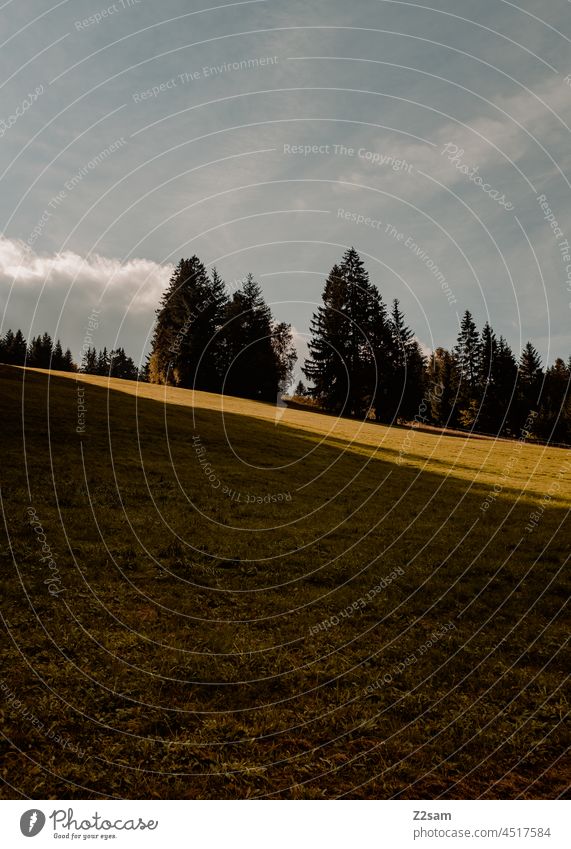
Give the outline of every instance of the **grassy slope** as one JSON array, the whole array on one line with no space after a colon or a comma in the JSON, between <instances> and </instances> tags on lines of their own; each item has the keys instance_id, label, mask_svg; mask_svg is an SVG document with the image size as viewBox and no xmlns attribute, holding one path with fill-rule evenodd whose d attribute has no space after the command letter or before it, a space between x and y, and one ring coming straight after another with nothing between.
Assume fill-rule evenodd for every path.
<instances>
[{"instance_id":1,"label":"grassy slope","mask_svg":"<svg viewBox=\"0 0 571 849\"><path fill-rule=\"evenodd\" d=\"M347 794L356 797L552 797L569 785L562 720L567 708L561 685L565 672L563 606L570 589L564 571L570 540L562 525L570 505L571 454L563 450L430 434L335 419L304 411L286 410L277 426L273 406L227 398L210 395L114 381L85 377L86 433L78 435L76 377L0 367L3 426L2 501L9 542L2 542L4 615L9 624L3 698L6 796L27 796L238 797L273 795L326 798ZM25 511L32 503L56 559L65 592L55 598L46 591L47 571ZM532 535L523 529L553 479L560 485ZM198 434L220 488L211 487L198 461L192 437ZM246 503L246 494L291 493L291 502ZM397 569L403 573L367 602L367 593ZM479 508L498 481L503 488L484 514ZM422 649L432 634L450 620L456 626ZM314 633L310 630L333 615L340 623ZM67 747L50 738L49 731L71 739ZM24 704L9 707L6 687ZM239 503L223 493L223 487L242 493ZM358 610L346 618L339 613L355 602ZM43 730L22 716L33 711ZM383 675L393 679L367 691Z\"/></svg>"}]
</instances>

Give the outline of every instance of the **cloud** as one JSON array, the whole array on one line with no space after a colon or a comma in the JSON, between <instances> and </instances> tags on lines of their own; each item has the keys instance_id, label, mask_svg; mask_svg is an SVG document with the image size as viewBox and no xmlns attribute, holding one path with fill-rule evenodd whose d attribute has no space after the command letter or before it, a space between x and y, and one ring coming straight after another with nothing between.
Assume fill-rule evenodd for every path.
<instances>
[{"instance_id":1,"label":"cloud","mask_svg":"<svg viewBox=\"0 0 571 849\"><path fill-rule=\"evenodd\" d=\"M115 309L128 309L136 311L146 311L157 304L173 266L160 264L147 259L131 259L124 262L94 254L85 258L71 251L66 251L44 256L34 253L24 242L0 236L0 285L5 293L13 283L18 289L25 287L39 295L44 285L51 292L61 292L62 297L71 286L89 294L90 301L100 301L105 306L107 301L112 301Z\"/></svg>"},{"instance_id":2,"label":"cloud","mask_svg":"<svg viewBox=\"0 0 571 849\"><path fill-rule=\"evenodd\" d=\"M65 347L69 346L79 362L89 315L94 308L100 309L99 327L92 342L97 348L122 346L139 361L143 357L154 322L154 313L173 267L146 259L136 258L124 261L95 254L85 257L71 251L42 255L34 252L22 241L0 236L0 294L3 310L1 330L21 328L27 338L47 331L55 338L60 338Z\"/></svg>"}]
</instances>

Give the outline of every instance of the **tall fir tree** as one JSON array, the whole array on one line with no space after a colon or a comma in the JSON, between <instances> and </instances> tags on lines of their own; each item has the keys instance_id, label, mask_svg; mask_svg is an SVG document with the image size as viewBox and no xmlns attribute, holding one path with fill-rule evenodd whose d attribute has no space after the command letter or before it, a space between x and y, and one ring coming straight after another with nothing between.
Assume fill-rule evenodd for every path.
<instances>
[{"instance_id":1,"label":"tall fir tree","mask_svg":"<svg viewBox=\"0 0 571 849\"><path fill-rule=\"evenodd\" d=\"M339 266L334 265L326 281L322 298L323 303L314 314L310 323L309 355L302 370L312 385L309 391L318 399L326 410L340 413L347 402L349 380L345 349L346 341L346 320L344 315L346 307L346 288Z\"/></svg>"},{"instance_id":2,"label":"tall fir tree","mask_svg":"<svg viewBox=\"0 0 571 849\"><path fill-rule=\"evenodd\" d=\"M517 427L521 429L532 411L538 412L541 402L541 392L543 380L543 374L540 356L532 343L528 341L522 351L518 365L517 380Z\"/></svg>"},{"instance_id":3,"label":"tall fir tree","mask_svg":"<svg viewBox=\"0 0 571 849\"><path fill-rule=\"evenodd\" d=\"M546 371L544 388L536 427L538 435L546 441L553 442L569 443L571 439L571 369L561 358L557 358L552 366Z\"/></svg>"},{"instance_id":4,"label":"tall fir tree","mask_svg":"<svg viewBox=\"0 0 571 849\"><path fill-rule=\"evenodd\" d=\"M227 302L224 284L215 269L209 278L205 265L194 255L191 259L182 259L172 275L158 310L149 363L149 380L156 383L167 383L209 391L220 391L223 365L223 337L221 333Z\"/></svg>"},{"instance_id":5,"label":"tall fir tree","mask_svg":"<svg viewBox=\"0 0 571 849\"><path fill-rule=\"evenodd\" d=\"M97 352L95 347L89 346L84 352L80 368L80 371L85 374L89 374L93 375L97 374Z\"/></svg>"},{"instance_id":6,"label":"tall fir tree","mask_svg":"<svg viewBox=\"0 0 571 849\"><path fill-rule=\"evenodd\" d=\"M432 422L443 427L451 427L455 425L454 415L455 411L455 394L458 383L455 360L450 351L438 346L431 356L427 377L428 385L428 395L430 415Z\"/></svg>"},{"instance_id":7,"label":"tall fir tree","mask_svg":"<svg viewBox=\"0 0 571 849\"><path fill-rule=\"evenodd\" d=\"M309 346L309 356L302 371L313 384L312 392L327 410L359 416L366 415L374 404L375 395L374 376L376 360L375 355L374 319L378 314L378 292L371 283L363 262L354 248L350 248L345 253L340 264L333 267L327 279L323 294L323 303L314 315L310 327L312 336Z\"/></svg>"},{"instance_id":8,"label":"tall fir tree","mask_svg":"<svg viewBox=\"0 0 571 849\"><path fill-rule=\"evenodd\" d=\"M457 392L456 417L459 423L464 427L473 427L477 421L479 405L479 377L481 373L481 351L480 338L470 311L466 310L462 319L456 345L454 351L459 381Z\"/></svg>"},{"instance_id":9,"label":"tall fir tree","mask_svg":"<svg viewBox=\"0 0 571 849\"><path fill-rule=\"evenodd\" d=\"M425 388L425 359L412 330L406 325L404 315L401 310L398 299L394 299L389 322L390 336L390 347L387 365L388 377L387 384L388 388L383 421L410 420L416 415L422 402Z\"/></svg>"},{"instance_id":10,"label":"tall fir tree","mask_svg":"<svg viewBox=\"0 0 571 849\"><path fill-rule=\"evenodd\" d=\"M26 341L20 329L14 334L10 328L0 342L0 362L13 365L24 365L27 357L27 346Z\"/></svg>"},{"instance_id":11,"label":"tall fir tree","mask_svg":"<svg viewBox=\"0 0 571 849\"><path fill-rule=\"evenodd\" d=\"M106 346L98 353L96 365L96 369L95 373L100 376L109 376L110 368L110 364L108 352Z\"/></svg>"},{"instance_id":12,"label":"tall fir tree","mask_svg":"<svg viewBox=\"0 0 571 849\"><path fill-rule=\"evenodd\" d=\"M226 320L221 334L225 364L223 388L224 393L260 400L275 402L290 380L292 369L296 356L293 346L290 326L284 323L275 323L269 307L264 300L261 288L252 275L248 274L241 289L234 293L226 309Z\"/></svg>"}]
</instances>

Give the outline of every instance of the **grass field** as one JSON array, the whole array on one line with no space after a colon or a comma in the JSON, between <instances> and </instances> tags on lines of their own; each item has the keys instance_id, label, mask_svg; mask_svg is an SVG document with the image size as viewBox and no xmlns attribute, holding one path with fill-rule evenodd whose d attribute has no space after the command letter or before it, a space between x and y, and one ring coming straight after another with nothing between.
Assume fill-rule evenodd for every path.
<instances>
[{"instance_id":1,"label":"grass field","mask_svg":"<svg viewBox=\"0 0 571 849\"><path fill-rule=\"evenodd\" d=\"M141 384L0 366L2 409L2 503L5 528L1 548L4 636L1 700L3 797L62 798L335 798L550 798L563 795L570 785L565 681L569 667L565 605L569 596L571 455L568 451L506 441L424 433L415 428L378 426L235 399Z\"/></svg>"}]
</instances>

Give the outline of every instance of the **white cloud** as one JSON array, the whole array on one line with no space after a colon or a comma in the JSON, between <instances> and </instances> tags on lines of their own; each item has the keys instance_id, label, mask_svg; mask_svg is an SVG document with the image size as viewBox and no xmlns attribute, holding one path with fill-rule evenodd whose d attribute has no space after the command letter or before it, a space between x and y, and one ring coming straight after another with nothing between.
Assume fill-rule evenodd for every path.
<instances>
[{"instance_id":1,"label":"white cloud","mask_svg":"<svg viewBox=\"0 0 571 849\"><path fill-rule=\"evenodd\" d=\"M71 251L66 251L44 256L34 253L24 242L0 236L0 284L4 292L13 283L17 290L21 287L31 288L39 294L43 285L62 294L71 286L89 293L90 302L101 299L103 306L110 299L115 309L128 308L137 311L146 311L151 307L156 306L172 268L146 259L131 259L124 262L94 254L86 259Z\"/></svg>"}]
</instances>

